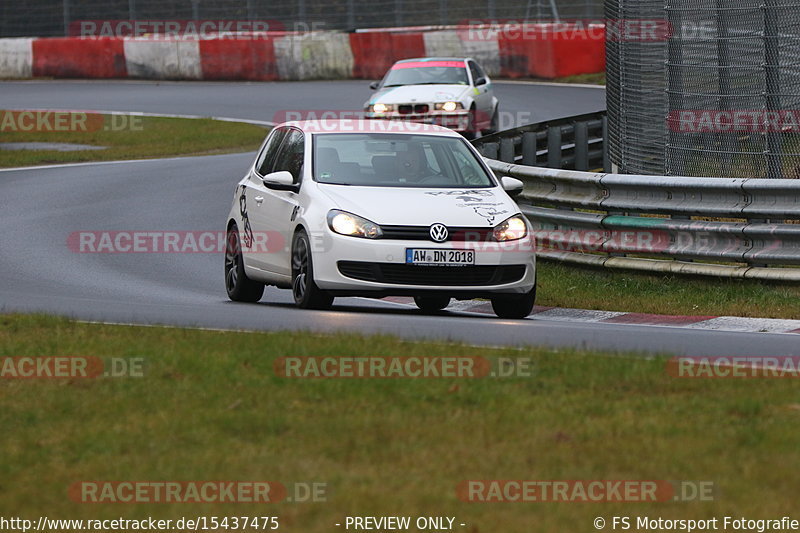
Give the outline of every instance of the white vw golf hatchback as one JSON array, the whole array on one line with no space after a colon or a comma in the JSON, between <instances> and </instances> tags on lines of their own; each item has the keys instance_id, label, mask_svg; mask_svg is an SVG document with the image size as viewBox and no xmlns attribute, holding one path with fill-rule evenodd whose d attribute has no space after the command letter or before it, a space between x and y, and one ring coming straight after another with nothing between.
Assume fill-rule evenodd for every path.
<instances>
[{"instance_id":1,"label":"white vw golf hatchback","mask_svg":"<svg viewBox=\"0 0 800 533\"><path fill-rule=\"evenodd\" d=\"M512 178L496 179L475 149L457 133L439 126L378 120L284 122L269 134L250 169L237 186L227 225L225 283L228 295L234 301L258 302L266 284L292 290L296 304L303 308L329 308L336 296L384 297L390 295L412 296L420 309L433 312L446 308L451 299L489 298L498 317L521 318L532 312L536 291L534 244L531 228L510 196L522 191L522 183Z\"/></svg>"}]
</instances>

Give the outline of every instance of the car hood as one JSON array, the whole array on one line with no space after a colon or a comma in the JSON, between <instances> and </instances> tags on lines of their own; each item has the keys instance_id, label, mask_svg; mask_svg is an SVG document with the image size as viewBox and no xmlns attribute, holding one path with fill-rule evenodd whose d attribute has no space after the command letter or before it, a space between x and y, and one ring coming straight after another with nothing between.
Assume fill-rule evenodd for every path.
<instances>
[{"instance_id":1,"label":"car hood","mask_svg":"<svg viewBox=\"0 0 800 533\"><path fill-rule=\"evenodd\" d=\"M435 223L441 223L453 227L493 227L507 218L519 212L519 208L500 187L484 189L444 189L344 186L340 185L319 184L320 190L330 198L339 209L361 216L381 225L429 226Z\"/></svg>"},{"instance_id":2,"label":"car hood","mask_svg":"<svg viewBox=\"0 0 800 533\"><path fill-rule=\"evenodd\" d=\"M390 87L380 90L373 94L367 105L371 105L377 103L392 104L405 103L430 103L452 101L458 101L469 90L469 86L453 84L455 85L411 85L396 87Z\"/></svg>"}]
</instances>

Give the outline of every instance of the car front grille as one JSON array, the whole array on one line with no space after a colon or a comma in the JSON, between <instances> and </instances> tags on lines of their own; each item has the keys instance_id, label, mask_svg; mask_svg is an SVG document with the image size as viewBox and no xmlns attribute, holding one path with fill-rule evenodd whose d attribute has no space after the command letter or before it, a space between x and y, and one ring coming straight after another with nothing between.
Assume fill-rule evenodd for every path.
<instances>
[{"instance_id":1,"label":"car front grille","mask_svg":"<svg viewBox=\"0 0 800 533\"><path fill-rule=\"evenodd\" d=\"M430 106L427 104L399 104L398 107L398 113L403 115L416 114L425 114L429 112Z\"/></svg>"},{"instance_id":2,"label":"car front grille","mask_svg":"<svg viewBox=\"0 0 800 533\"><path fill-rule=\"evenodd\" d=\"M399 240L408 240L433 241L430 235L430 227L426 226L391 226L381 225L382 235L382 239ZM493 242L493 228L457 227L448 227L448 237L444 242Z\"/></svg>"},{"instance_id":3,"label":"car front grille","mask_svg":"<svg viewBox=\"0 0 800 533\"><path fill-rule=\"evenodd\" d=\"M399 263L378 263L347 261L339 261L337 265L340 273L347 277L363 281L403 285L446 286L450 287L461 286L486 286L506 284L518 281L525 277L526 265L506 265L496 266L492 265L452 266L429 266L411 265Z\"/></svg>"}]
</instances>

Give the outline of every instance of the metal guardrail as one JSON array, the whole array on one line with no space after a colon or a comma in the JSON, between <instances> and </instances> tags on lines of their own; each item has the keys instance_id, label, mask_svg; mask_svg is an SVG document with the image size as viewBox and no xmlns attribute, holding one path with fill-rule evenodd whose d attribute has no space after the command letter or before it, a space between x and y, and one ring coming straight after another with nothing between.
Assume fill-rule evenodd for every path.
<instances>
[{"instance_id":1,"label":"metal guardrail","mask_svg":"<svg viewBox=\"0 0 800 533\"><path fill-rule=\"evenodd\" d=\"M522 210L534 225L539 241L537 254L542 257L579 264L657 272L771 280L800 281L800 180L711 178L628 175L538 167L529 163L545 163L582 169L604 167L603 138L593 137L593 132L604 130L604 120L596 114L528 126L485 137L474 142L497 175L517 177L525 183L525 190L518 200Z\"/></svg>"},{"instance_id":2,"label":"metal guardrail","mask_svg":"<svg viewBox=\"0 0 800 533\"><path fill-rule=\"evenodd\" d=\"M606 112L598 112L524 126L482 137L473 142L486 158L510 162L516 162L523 165L576 170L604 169L610 170L604 142L607 131Z\"/></svg>"}]
</instances>

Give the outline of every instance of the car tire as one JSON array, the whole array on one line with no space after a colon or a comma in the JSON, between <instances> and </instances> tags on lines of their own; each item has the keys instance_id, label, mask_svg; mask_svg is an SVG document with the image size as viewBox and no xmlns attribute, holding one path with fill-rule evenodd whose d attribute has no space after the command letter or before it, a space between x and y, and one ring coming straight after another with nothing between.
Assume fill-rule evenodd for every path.
<instances>
[{"instance_id":1,"label":"car tire","mask_svg":"<svg viewBox=\"0 0 800 533\"><path fill-rule=\"evenodd\" d=\"M492 134L497 132L499 128L499 105L495 107L491 120L490 127L486 130L482 130L482 135L487 135Z\"/></svg>"},{"instance_id":2,"label":"car tire","mask_svg":"<svg viewBox=\"0 0 800 533\"><path fill-rule=\"evenodd\" d=\"M492 307L496 315L501 318L508 319L519 319L526 318L532 311L534 306L536 295L536 284L529 292L522 295L508 296L498 296L491 298Z\"/></svg>"},{"instance_id":3,"label":"car tire","mask_svg":"<svg viewBox=\"0 0 800 533\"><path fill-rule=\"evenodd\" d=\"M313 277L313 264L310 241L305 231L298 231L293 238L291 258L292 292L295 303L298 307L305 309L327 309L331 307L334 299L331 295L319 289L316 284Z\"/></svg>"},{"instance_id":4,"label":"car tire","mask_svg":"<svg viewBox=\"0 0 800 533\"><path fill-rule=\"evenodd\" d=\"M417 307L424 312L437 312L446 308L449 304L451 299L449 297L431 296L415 296L414 301Z\"/></svg>"},{"instance_id":5,"label":"car tire","mask_svg":"<svg viewBox=\"0 0 800 533\"><path fill-rule=\"evenodd\" d=\"M245 273L239 233L237 227L234 223L229 229L226 236L225 267L225 284L227 294L231 301L242 302L248 302L252 303L257 302L262 298L265 288L265 284L250 280Z\"/></svg>"},{"instance_id":6,"label":"car tire","mask_svg":"<svg viewBox=\"0 0 800 533\"><path fill-rule=\"evenodd\" d=\"M478 136L477 121L477 117L476 108L474 106L470 108L469 114L468 129L461 133L463 137L468 140L474 140Z\"/></svg>"}]
</instances>

